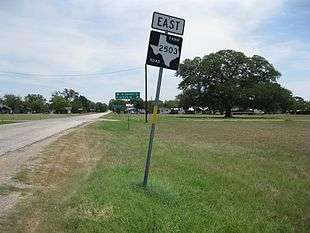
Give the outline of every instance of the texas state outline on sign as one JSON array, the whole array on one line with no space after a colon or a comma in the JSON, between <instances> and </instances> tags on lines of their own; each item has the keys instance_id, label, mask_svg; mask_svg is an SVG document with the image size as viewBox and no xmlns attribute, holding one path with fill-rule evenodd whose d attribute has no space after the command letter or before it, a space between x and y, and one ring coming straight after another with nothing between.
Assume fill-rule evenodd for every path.
<instances>
[{"instance_id":1,"label":"texas state outline on sign","mask_svg":"<svg viewBox=\"0 0 310 233\"><path fill-rule=\"evenodd\" d=\"M162 57L164 62L167 67L170 67L170 62L179 57L179 46L177 46L167 42L167 37L168 36L160 34L159 42L157 46L153 45L150 45L155 55L156 55L160 54ZM161 45L162 45L164 49L165 46L172 47L174 52L176 48L176 53L172 53L161 51L159 50Z\"/></svg>"}]
</instances>

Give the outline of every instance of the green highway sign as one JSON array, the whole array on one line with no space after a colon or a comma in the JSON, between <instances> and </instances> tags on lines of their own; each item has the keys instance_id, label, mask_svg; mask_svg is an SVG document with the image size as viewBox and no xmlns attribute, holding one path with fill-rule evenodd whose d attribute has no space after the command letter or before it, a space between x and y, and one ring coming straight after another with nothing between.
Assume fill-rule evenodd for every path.
<instances>
[{"instance_id":1,"label":"green highway sign","mask_svg":"<svg viewBox=\"0 0 310 233\"><path fill-rule=\"evenodd\" d=\"M116 92L115 95L115 99L128 100L136 99L140 98L140 92Z\"/></svg>"}]
</instances>

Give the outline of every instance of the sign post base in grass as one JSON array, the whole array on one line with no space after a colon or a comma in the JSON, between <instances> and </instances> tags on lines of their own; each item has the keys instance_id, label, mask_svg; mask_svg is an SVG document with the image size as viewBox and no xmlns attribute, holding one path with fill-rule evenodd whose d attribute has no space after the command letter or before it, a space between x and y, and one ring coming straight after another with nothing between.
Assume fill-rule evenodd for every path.
<instances>
[{"instance_id":1,"label":"sign post base in grass","mask_svg":"<svg viewBox=\"0 0 310 233\"><path fill-rule=\"evenodd\" d=\"M128 131L130 128L129 122L130 120L129 115L129 111L128 110L127 116L128 120L127 118L128 124Z\"/></svg>"},{"instance_id":2,"label":"sign post base in grass","mask_svg":"<svg viewBox=\"0 0 310 233\"><path fill-rule=\"evenodd\" d=\"M151 157L152 153L152 149L155 131L157 121L158 115L157 117L158 112L159 98L161 85L163 72L163 68L161 67L159 70L158 80L157 85L156 95L154 108L153 110L151 124L152 122L151 128L149 141L147 155L145 166L144 178L143 183L143 185L146 189L147 185L149 172Z\"/></svg>"}]
</instances>

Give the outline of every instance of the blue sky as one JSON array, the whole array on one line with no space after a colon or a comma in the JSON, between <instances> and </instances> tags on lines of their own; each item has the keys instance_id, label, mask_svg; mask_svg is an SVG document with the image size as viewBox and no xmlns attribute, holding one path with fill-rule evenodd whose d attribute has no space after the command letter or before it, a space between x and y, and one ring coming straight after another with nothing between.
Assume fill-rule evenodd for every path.
<instances>
[{"instance_id":1,"label":"blue sky","mask_svg":"<svg viewBox=\"0 0 310 233\"><path fill-rule=\"evenodd\" d=\"M272 0L191 0L186 1L150 0L146 1L128 0L124 1L82 0L51 1L41 0L0 0L1 29L0 34L0 96L9 93L24 95L28 93L41 93L48 98L53 91L71 87L94 101L107 101L113 97L115 91L139 91L144 94L144 65L151 22L152 12L157 11L185 18L186 22L181 60L203 55L223 49L233 49L241 51L250 56L256 54L266 57L282 74L280 83L297 95L310 100L310 2L306 0ZM181 79L174 76L174 71L164 70L161 99L172 99L179 93L177 86ZM7 74L2 71L42 74L87 74L98 73L102 75L78 76L32 76ZM154 97L158 68L149 67L149 96ZM130 71L111 74L106 73L134 68Z\"/></svg>"}]
</instances>

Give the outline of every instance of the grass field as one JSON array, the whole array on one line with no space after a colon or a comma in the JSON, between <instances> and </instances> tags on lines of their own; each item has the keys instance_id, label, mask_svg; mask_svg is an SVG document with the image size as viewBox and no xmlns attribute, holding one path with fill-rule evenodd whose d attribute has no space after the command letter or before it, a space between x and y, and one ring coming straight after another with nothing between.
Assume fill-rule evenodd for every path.
<instances>
[{"instance_id":1,"label":"grass field","mask_svg":"<svg viewBox=\"0 0 310 233\"><path fill-rule=\"evenodd\" d=\"M62 138L48 147L42 155L44 162L29 174L23 176L23 181L34 186L30 196L27 189L23 196L28 196L9 217L1 222L0 231L7 232L310 232L310 122L308 117L275 120L264 118L252 121L239 119L232 121L222 119L202 121L193 118L161 117L156 135L150 175L149 188L145 190L141 187L148 138L149 126L144 123L142 117L132 115L130 128L128 132L126 117L109 114L108 118L119 120L98 122ZM6 193L11 189L5 188Z\"/></svg>"},{"instance_id":2,"label":"grass field","mask_svg":"<svg viewBox=\"0 0 310 233\"><path fill-rule=\"evenodd\" d=\"M0 120L0 126L2 124L6 124L15 123L15 121L9 120Z\"/></svg>"},{"instance_id":3,"label":"grass field","mask_svg":"<svg viewBox=\"0 0 310 233\"><path fill-rule=\"evenodd\" d=\"M60 118L72 116L78 116L82 114L0 114L0 124L5 124L18 122L22 121L35 120L40 120L47 119Z\"/></svg>"}]
</instances>

